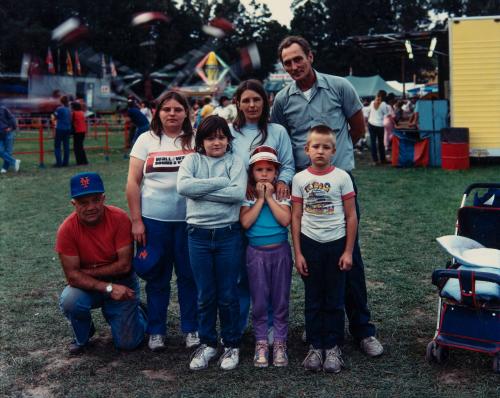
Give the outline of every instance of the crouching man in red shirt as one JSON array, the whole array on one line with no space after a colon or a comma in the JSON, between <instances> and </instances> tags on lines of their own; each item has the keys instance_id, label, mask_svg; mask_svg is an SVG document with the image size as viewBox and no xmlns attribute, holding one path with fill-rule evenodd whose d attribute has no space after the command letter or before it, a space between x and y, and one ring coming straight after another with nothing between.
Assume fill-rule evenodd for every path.
<instances>
[{"instance_id":1,"label":"crouching man in red shirt","mask_svg":"<svg viewBox=\"0 0 500 398\"><path fill-rule=\"evenodd\" d=\"M70 182L72 203L76 210L67 217L58 229L55 249L58 253L68 285L62 292L60 300L60 308L71 324L75 339L70 345L69 351L72 355L82 353L95 330L91 315L91 309L100 308L111 329L114 343L117 348L129 350L135 348L143 341L147 322L145 314L139 305L139 284L131 266L131 262L133 251L131 229L131 223L126 212L116 207L105 205L104 185L101 178L97 173L79 173L72 177Z\"/></svg>"}]
</instances>

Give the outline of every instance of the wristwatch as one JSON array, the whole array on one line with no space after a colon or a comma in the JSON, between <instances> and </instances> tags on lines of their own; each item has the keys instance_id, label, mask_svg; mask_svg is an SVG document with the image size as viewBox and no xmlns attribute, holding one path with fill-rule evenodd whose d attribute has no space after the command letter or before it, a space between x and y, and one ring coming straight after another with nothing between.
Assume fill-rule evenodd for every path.
<instances>
[{"instance_id":1,"label":"wristwatch","mask_svg":"<svg viewBox=\"0 0 500 398\"><path fill-rule=\"evenodd\" d=\"M113 290L113 287L112 283L109 283L106 287L106 292L107 294L111 294Z\"/></svg>"}]
</instances>

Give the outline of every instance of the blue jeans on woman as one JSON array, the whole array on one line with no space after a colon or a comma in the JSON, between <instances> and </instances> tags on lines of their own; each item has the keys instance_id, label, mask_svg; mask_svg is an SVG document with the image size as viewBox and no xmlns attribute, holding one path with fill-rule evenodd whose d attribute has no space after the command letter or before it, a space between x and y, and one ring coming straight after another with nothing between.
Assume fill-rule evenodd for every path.
<instances>
[{"instance_id":1,"label":"blue jeans on woman","mask_svg":"<svg viewBox=\"0 0 500 398\"><path fill-rule=\"evenodd\" d=\"M15 132L11 131L6 133L4 138L0 140L0 156L4 161L2 169L8 170L11 165L15 163L15 158L12 157L13 148L14 140L14 133Z\"/></svg>"},{"instance_id":2,"label":"blue jeans on woman","mask_svg":"<svg viewBox=\"0 0 500 398\"><path fill-rule=\"evenodd\" d=\"M190 259L198 291L198 314L200 343L213 347L217 347L217 333L216 329L217 311L219 314L222 340L226 347L236 348L240 345L239 320L239 308L238 289L237 285L241 262L243 246L242 241L242 231L239 222L226 227L209 229L188 225L188 239Z\"/></svg>"},{"instance_id":3,"label":"blue jeans on woman","mask_svg":"<svg viewBox=\"0 0 500 398\"><path fill-rule=\"evenodd\" d=\"M180 309L181 327L182 333L190 333L198 330L197 311L197 290L189 260L186 226L186 222L168 222L155 220L143 217L143 222L145 226L147 243L145 247L138 246L136 257L145 249L148 255L157 259L151 269L139 276L146 281L146 289L149 321L147 333L151 335L155 334L166 335L167 327L167 312L169 304L171 288L170 284L174 266L177 279L178 297Z\"/></svg>"},{"instance_id":4,"label":"blue jeans on woman","mask_svg":"<svg viewBox=\"0 0 500 398\"><path fill-rule=\"evenodd\" d=\"M110 298L108 294L95 291L81 289L69 286L66 286L61 295L60 300L60 307L62 311L71 324L74 332L76 343L81 346L86 345L89 339L92 328L92 324L91 309L100 308L105 319L111 327L114 345L119 349L131 350L137 347L143 340L147 322L146 316L139 305L140 299L140 290L138 281L134 273L131 276L120 280L113 281L113 283L126 286L134 290L135 294L135 298L131 300L121 301L117 301Z\"/></svg>"},{"instance_id":5,"label":"blue jeans on woman","mask_svg":"<svg viewBox=\"0 0 500 398\"><path fill-rule=\"evenodd\" d=\"M71 134L71 130L56 129L55 133L54 146L54 153L56 160L56 166L59 167L68 166L69 162L70 148L69 142ZM61 160L61 143L63 147L63 157Z\"/></svg>"}]
</instances>

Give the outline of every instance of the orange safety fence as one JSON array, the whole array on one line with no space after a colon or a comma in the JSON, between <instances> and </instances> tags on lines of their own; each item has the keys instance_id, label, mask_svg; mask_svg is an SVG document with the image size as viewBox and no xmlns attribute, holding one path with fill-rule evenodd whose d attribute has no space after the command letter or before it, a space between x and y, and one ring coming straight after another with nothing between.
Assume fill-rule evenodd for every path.
<instances>
[{"instance_id":1,"label":"orange safety fence","mask_svg":"<svg viewBox=\"0 0 500 398\"><path fill-rule=\"evenodd\" d=\"M17 118L18 126L15 139L15 145L18 149L14 151L13 155L38 155L40 167L44 167L45 163L46 153L54 153L55 124L48 118L33 117L31 118ZM121 123L104 120L97 118L87 118L87 124L86 143L85 150L102 150L107 161L109 158L110 149L121 149L125 154L129 148L129 138L130 124L128 121ZM89 142L93 139L94 143Z\"/></svg>"}]
</instances>

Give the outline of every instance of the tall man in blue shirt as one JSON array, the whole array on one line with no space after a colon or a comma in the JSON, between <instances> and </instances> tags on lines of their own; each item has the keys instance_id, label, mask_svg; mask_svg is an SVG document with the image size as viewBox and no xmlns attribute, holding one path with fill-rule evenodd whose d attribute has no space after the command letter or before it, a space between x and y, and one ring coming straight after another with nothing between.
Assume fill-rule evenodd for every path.
<instances>
[{"instance_id":1,"label":"tall man in blue shirt","mask_svg":"<svg viewBox=\"0 0 500 398\"><path fill-rule=\"evenodd\" d=\"M314 57L308 42L300 36L289 36L282 41L278 49L278 54L285 70L292 78L294 82L281 90L275 98L270 121L283 125L290 134L297 172L309 167L309 159L304 150L309 130L316 125L326 125L336 132L336 152L332 161L334 165L350 173L354 166L353 143L363 136L365 130L361 103L355 90L345 78L316 72L312 66ZM345 303L351 335L358 341L362 350L369 356L380 356L383 352L383 347L375 337L375 326L370 323L370 313L368 308L364 267L357 238L353 254L353 269L347 273ZM359 220L359 207L356 199L356 207Z\"/></svg>"}]
</instances>

